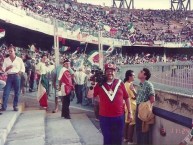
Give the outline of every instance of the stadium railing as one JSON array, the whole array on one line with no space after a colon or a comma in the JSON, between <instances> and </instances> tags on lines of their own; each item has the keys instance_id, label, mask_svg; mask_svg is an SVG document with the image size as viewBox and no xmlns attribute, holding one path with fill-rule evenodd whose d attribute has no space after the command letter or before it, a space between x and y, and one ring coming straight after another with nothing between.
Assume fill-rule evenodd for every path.
<instances>
[{"instance_id":1,"label":"stadium railing","mask_svg":"<svg viewBox=\"0 0 193 145\"><path fill-rule=\"evenodd\" d=\"M141 69L145 67L149 69L150 70L152 75L150 81L151 81L157 84L160 84L168 86L173 87L179 88L187 90L192 90L193 92L193 62L191 61L188 61L184 62L179 62L165 63L161 63L163 62L153 64L151 63L135 65L131 66L127 66L125 69L129 68L135 70L135 73L138 73Z\"/></svg>"}]
</instances>

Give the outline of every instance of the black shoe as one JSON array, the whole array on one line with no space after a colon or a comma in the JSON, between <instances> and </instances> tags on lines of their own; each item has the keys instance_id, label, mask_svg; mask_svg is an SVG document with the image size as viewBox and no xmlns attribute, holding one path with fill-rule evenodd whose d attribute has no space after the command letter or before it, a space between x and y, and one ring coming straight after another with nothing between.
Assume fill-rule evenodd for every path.
<instances>
[{"instance_id":1,"label":"black shoe","mask_svg":"<svg viewBox=\"0 0 193 145\"><path fill-rule=\"evenodd\" d=\"M19 108L15 107L14 106L13 111L18 111L18 109Z\"/></svg>"},{"instance_id":2,"label":"black shoe","mask_svg":"<svg viewBox=\"0 0 193 145\"><path fill-rule=\"evenodd\" d=\"M4 114L0 112L0 115Z\"/></svg>"},{"instance_id":3,"label":"black shoe","mask_svg":"<svg viewBox=\"0 0 193 145\"><path fill-rule=\"evenodd\" d=\"M69 116L67 117L63 117L66 119L71 119L71 117Z\"/></svg>"},{"instance_id":4,"label":"black shoe","mask_svg":"<svg viewBox=\"0 0 193 145\"><path fill-rule=\"evenodd\" d=\"M57 110L53 110L52 113L57 113L59 111Z\"/></svg>"},{"instance_id":5,"label":"black shoe","mask_svg":"<svg viewBox=\"0 0 193 145\"><path fill-rule=\"evenodd\" d=\"M80 104L80 102L75 103L78 104Z\"/></svg>"},{"instance_id":6,"label":"black shoe","mask_svg":"<svg viewBox=\"0 0 193 145\"><path fill-rule=\"evenodd\" d=\"M35 92L35 90L31 89L29 89L29 92Z\"/></svg>"}]
</instances>

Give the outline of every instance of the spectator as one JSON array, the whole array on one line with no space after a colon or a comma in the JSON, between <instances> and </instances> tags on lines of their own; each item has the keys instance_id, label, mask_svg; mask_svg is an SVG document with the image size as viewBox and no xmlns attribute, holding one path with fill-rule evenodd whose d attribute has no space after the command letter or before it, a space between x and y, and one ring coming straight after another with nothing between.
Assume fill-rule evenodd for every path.
<instances>
[{"instance_id":1,"label":"spectator","mask_svg":"<svg viewBox=\"0 0 193 145\"><path fill-rule=\"evenodd\" d=\"M68 69L70 65L70 61L68 59L64 59L64 60L63 64L64 63L63 67L60 72L59 75L58 79L59 81L59 90L62 92L60 93L62 94L58 95L62 97L62 110L61 117L64 117L66 119L71 119L70 114L69 106L70 104L70 98L71 92L73 88L72 79L72 77Z\"/></svg>"},{"instance_id":2,"label":"spectator","mask_svg":"<svg viewBox=\"0 0 193 145\"><path fill-rule=\"evenodd\" d=\"M116 79L115 78L115 71L116 67L112 64L106 64L105 67L105 74L107 78L107 81L101 86L100 87L98 83L94 89L94 97L98 96L100 100L99 105L100 125L104 139L104 144L122 144L123 131L124 127L124 106L123 101L125 100L126 105L129 113L128 118L130 121L131 117L130 101L124 85L120 80Z\"/></svg>"},{"instance_id":3,"label":"spectator","mask_svg":"<svg viewBox=\"0 0 193 145\"><path fill-rule=\"evenodd\" d=\"M125 115L125 142L127 142L129 144L133 144L133 140L135 125L136 108L136 96L137 94L135 89L133 85L133 83L135 75L133 71L132 70L128 70L127 72L126 70L125 78L124 80L126 89L128 94L129 94L130 98L132 114L132 119L133 117L132 123L129 119L128 121L128 113L129 113L126 107L125 112L126 112Z\"/></svg>"},{"instance_id":4,"label":"spectator","mask_svg":"<svg viewBox=\"0 0 193 145\"><path fill-rule=\"evenodd\" d=\"M5 111L7 108L7 103L10 92L12 87L14 88L15 98L14 96L13 105L13 109L14 111L18 111L18 104L20 93L20 82L21 80L20 75L25 72L25 69L24 64L21 58L16 56L15 53L15 49L13 45L10 45L8 48L9 53L9 57L5 58L3 63L3 67L2 67L1 71L6 72L8 75L6 82L6 85L4 89L3 96L3 102L2 106L1 111Z\"/></svg>"},{"instance_id":5,"label":"spectator","mask_svg":"<svg viewBox=\"0 0 193 145\"><path fill-rule=\"evenodd\" d=\"M144 102L150 101L151 104L153 104L155 100L155 93L154 88L151 82L148 81L151 76L151 72L146 68L144 68L139 72L138 77L138 78L140 81L139 87L137 91L137 96L136 101L137 105L136 114L136 128L137 144L141 145L146 144L151 144L151 126L150 128L147 132L143 132L142 129L142 121L139 117L138 115L139 113L139 105Z\"/></svg>"}]
</instances>

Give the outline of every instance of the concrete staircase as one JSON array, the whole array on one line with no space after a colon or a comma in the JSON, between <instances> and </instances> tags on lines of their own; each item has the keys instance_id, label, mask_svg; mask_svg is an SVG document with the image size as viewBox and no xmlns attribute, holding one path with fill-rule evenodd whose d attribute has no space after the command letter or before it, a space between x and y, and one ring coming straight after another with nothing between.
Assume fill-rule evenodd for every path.
<instances>
[{"instance_id":1,"label":"concrete staircase","mask_svg":"<svg viewBox=\"0 0 193 145\"><path fill-rule=\"evenodd\" d=\"M49 114L48 112L45 123L46 129L46 136L45 145L73 145L81 145L80 138L76 132L76 131L72 125L71 120L65 119L60 117L60 114L62 113L57 113L53 114L51 113Z\"/></svg>"},{"instance_id":2,"label":"concrete staircase","mask_svg":"<svg viewBox=\"0 0 193 145\"><path fill-rule=\"evenodd\" d=\"M35 145L33 144L40 145L44 145L45 143L45 110L29 110L31 111L26 111L21 114L15 124L13 128L9 134L7 138L6 145L27 145L25 144L31 145Z\"/></svg>"},{"instance_id":3,"label":"concrete staircase","mask_svg":"<svg viewBox=\"0 0 193 145\"><path fill-rule=\"evenodd\" d=\"M12 107L10 106L9 105L6 112L3 112L2 116L1 114L0 117L0 145L4 145L6 141L8 135L15 123L20 114L21 114L22 110L23 107L20 105L19 104L18 111L16 112L14 112Z\"/></svg>"},{"instance_id":4,"label":"concrete staircase","mask_svg":"<svg viewBox=\"0 0 193 145\"><path fill-rule=\"evenodd\" d=\"M0 115L0 145L32 145L36 144L37 145L77 145L86 144L91 145L89 144L102 145L102 136L100 132L93 124L86 114L80 113L76 110L72 110L72 114L71 115L72 119L68 120L60 117L61 112L55 113L55 114L47 112L44 110L38 110L38 108L28 108L24 111L21 109L23 108L20 104L18 112L14 112L11 106L9 106L7 111L3 112L3 115Z\"/></svg>"},{"instance_id":5,"label":"concrete staircase","mask_svg":"<svg viewBox=\"0 0 193 145\"><path fill-rule=\"evenodd\" d=\"M83 113L81 114L74 114L70 115L72 116L71 122L79 136L80 136L81 140L82 143L88 145L102 145L103 143L103 137L100 130L99 130L95 127L91 121L87 116L87 115Z\"/></svg>"}]
</instances>

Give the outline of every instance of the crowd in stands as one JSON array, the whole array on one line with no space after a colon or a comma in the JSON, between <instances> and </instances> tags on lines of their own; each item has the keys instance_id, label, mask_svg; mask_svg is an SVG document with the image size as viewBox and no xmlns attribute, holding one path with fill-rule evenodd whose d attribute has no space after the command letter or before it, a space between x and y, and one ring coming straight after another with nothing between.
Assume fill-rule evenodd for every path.
<instances>
[{"instance_id":1,"label":"crowd in stands","mask_svg":"<svg viewBox=\"0 0 193 145\"><path fill-rule=\"evenodd\" d=\"M132 53L122 54L115 50L109 55L104 57L104 63L114 63L117 65L137 64L149 63L168 62L168 63L175 62L184 62L193 61L193 57L192 55L182 54L174 53L176 54L166 54L166 57L162 54L155 54L154 52L144 53L145 52L139 53L135 53L137 54ZM55 58L54 53L51 53L51 54L47 51L43 51L36 49L36 51L32 51L31 49L33 45L28 47L30 48L22 48L16 47L16 52L17 56L19 56L24 59L22 60L28 59L32 61L36 64L40 61L40 55L44 53L48 55L47 65L54 65L55 63ZM80 65L83 65L87 67L92 67L93 65L88 60L89 54L85 54L82 52L76 51L76 53L68 51L67 53L60 53L60 59L68 58L71 62L71 66L76 70ZM0 62L2 63L4 59L4 58L8 56L8 52L6 51L7 45L4 44L0 46L1 51L0 54ZM52 68L48 70L52 71L54 69Z\"/></svg>"},{"instance_id":2,"label":"crowd in stands","mask_svg":"<svg viewBox=\"0 0 193 145\"><path fill-rule=\"evenodd\" d=\"M52 2L35 0L24 0L20 1L4 0L8 3L39 15L46 18L55 18L62 21L67 22L65 28L76 31L77 27L84 28L84 31L89 31L89 33L97 32L97 30L105 28L101 27L105 25L110 27L112 31L110 32L106 32L104 36L122 39L129 39L133 32L135 35L135 39L139 42L143 41L150 42L158 41L171 42L189 42L193 40L193 34L192 11L183 12L183 11L174 12L169 10L141 10L136 9L134 10L120 9L108 7L104 7L95 5L79 3L69 0L62 0L56 3ZM132 32L127 27L133 25L135 30L136 31Z\"/></svg>"}]
</instances>

